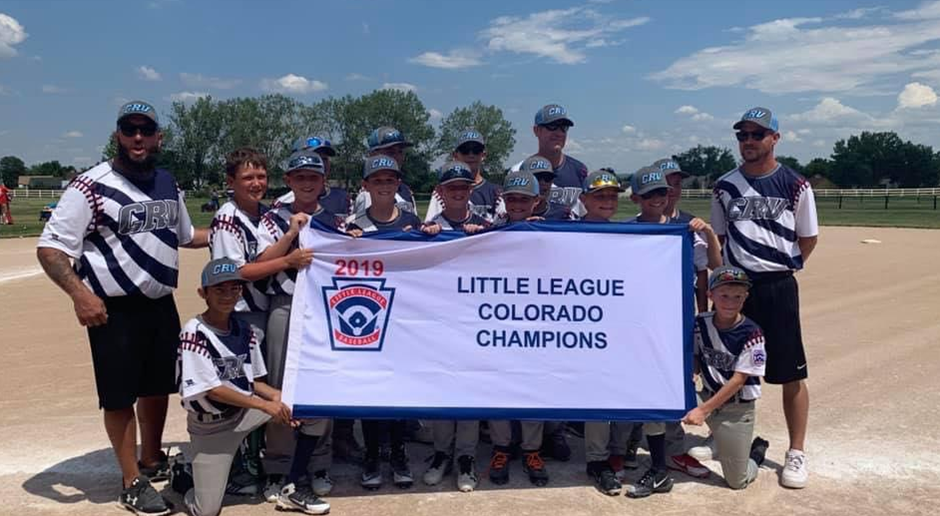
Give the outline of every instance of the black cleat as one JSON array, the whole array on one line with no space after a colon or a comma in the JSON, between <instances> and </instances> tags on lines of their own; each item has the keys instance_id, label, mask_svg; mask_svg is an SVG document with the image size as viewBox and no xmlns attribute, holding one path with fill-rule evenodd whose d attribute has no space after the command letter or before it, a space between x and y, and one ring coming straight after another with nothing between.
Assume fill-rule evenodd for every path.
<instances>
[{"instance_id":1,"label":"black cleat","mask_svg":"<svg viewBox=\"0 0 940 516\"><path fill-rule=\"evenodd\" d=\"M603 493L612 496L616 496L620 494L622 490L622 483L616 478L615 473L606 460L603 461L593 461L588 463L587 468L587 474L593 478L596 488Z\"/></svg>"},{"instance_id":2,"label":"black cleat","mask_svg":"<svg viewBox=\"0 0 940 516\"><path fill-rule=\"evenodd\" d=\"M656 471L650 468L635 484L626 486L626 495L631 498L640 498L647 497L655 493L665 493L671 491L674 483L673 479L669 476L667 471Z\"/></svg>"}]
</instances>

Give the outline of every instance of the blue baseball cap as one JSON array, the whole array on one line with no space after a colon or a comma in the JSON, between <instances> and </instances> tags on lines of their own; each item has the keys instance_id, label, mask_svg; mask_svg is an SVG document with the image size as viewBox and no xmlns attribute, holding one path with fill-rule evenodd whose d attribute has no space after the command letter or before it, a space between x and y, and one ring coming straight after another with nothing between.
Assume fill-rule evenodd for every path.
<instances>
[{"instance_id":1,"label":"blue baseball cap","mask_svg":"<svg viewBox=\"0 0 940 516\"><path fill-rule=\"evenodd\" d=\"M559 122L572 127L575 123L569 118L567 110L563 106L556 104L549 104L544 106L536 113L534 121L535 125L545 125Z\"/></svg>"},{"instance_id":2,"label":"blue baseball cap","mask_svg":"<svg viewBox=\"0 0 940 516\"><path fill-rule=\"evenodd\" d=\"M385 155L377 155L365 158L363 172L363 179L366 179L377 172L385 170L394 172L401 178L401 172L398 164L395 159Z\"/></svg>"},{"instance_id":3,"label":"blue baseball cap","mask_svg":"<svg viewBox=\"0 0 940 516\"><path fill-rule=\"evenodd\" d=\"M524 195L536 198L539 194L539 187L538 182L534 175L530 172L524 171L510 172L505 178L502 192L504 196L511 193Z\"/></svg>"},{"instance_id":4,"label":"blue baseball cap","mask_svg":"<svg viewBox=\"0 0 940 516\"><path fill-rule=\"evenodd\" d=\"M647 166L640 169L631 176L631 189L633 194L642 195L658 189L671 189L666 180L666 174L659 167Z\"/></svg>"},{"instance_id":5,"label":"blue baseball cap","mask_svg":"<svg viewBox=\"0 0 940 516\"><path fill-rule=\"evenodd\" d=\"M116 123L120 123L122 119L129 116L136 115L141 115L151 119L159 128L159 122L156 110L151 104L143 101L136 100L124 104L120 107Z\"/></svg>"},{"instance_id":6,"label":"blue baseball cap","mask_svg":"<svg viewBox=\"0 0 940 516\"><path fill-rule=\"evenodd\" d=\"M291 151L295 152L308 149L312 149L317 152L325 154L331 157L335 157L337 153L329 140L318 136L300 137L292 145Z\"/></svg>"},{"instance_id":7,"label":"blue baseball cap","mask_svg":"<svg viewBox=\"0 0 940 516\"><path fill-rule=\"evenodd\" d=\"M241 276L237 263L228 258L221 258L210 261L204 268L201 277L201 286L204 288L229 281L237 281L245 284L246 280Z\"/></svg>"},{"instance_id":8,"label":"blue baseball cap","mask_svg":"<svg viewBox=\"0 0 940 516\"><path fill-rule=\"evenodd\" d=\"M734 124L733 129L737 130L746 122L752 122L766 129L768 129L774 132L779 132L778 125L778 121L775 115L769 109L761 107L755 107L745 112L737 123Z\"/></svg>"},{"instance_id":9,"label":"blue baseball cap","mask_svg":"<svg viewBox=\"0 0 940 516\"><path fill-rule=\"evenodd\" d=\"M413 143L406 141L404 136L400 131L393 127L383 126L372 131L367 140L368 148L369 152L397 145L402 145L406 147L413 146Z\"/></svg>"},{"instance_id":10,"label":"blue baseball cap","mask_svg":"<svg viewBox=\"0 0 940 516\"><path fill-rule=\"evenodd\" d=\"M323 160L314 149L308 149L295 152L289 157L287 169L285 173L289 174L295 171L302 170L311 170L325 175L325 166Z\"/></svg>"},{"instance_id":11,"label":"blue baseball cap","mask_svg":"<svg viewBox=\"0 0 940 516\"><path fill-rule=\"evenodd\" d=\"M450 161L442 167L439 179L439 184L443 185L454 182L461 181L473 183L475 179L475 175L471 170L468 165L460 161Z\"/></svg>"}]
</instances>

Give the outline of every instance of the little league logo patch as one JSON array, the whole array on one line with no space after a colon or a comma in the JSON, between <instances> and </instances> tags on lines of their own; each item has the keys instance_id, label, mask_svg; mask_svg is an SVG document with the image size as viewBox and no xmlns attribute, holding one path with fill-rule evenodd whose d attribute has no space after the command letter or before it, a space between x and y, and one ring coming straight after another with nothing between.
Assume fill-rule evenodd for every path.
<instances>
[{"instance_id":1,"label":"little league logo patch","mask_svg":"<svg viewBox=\"0 0 940 516\"><path fill-rule=\"evenodd\" d=\"M349 279L334 277L332 286L322 287L327 316L331 349L339 351L381 351L384 340L394 296L395 288L385 288L385 279Z\"/></svg>"}]
</instances>

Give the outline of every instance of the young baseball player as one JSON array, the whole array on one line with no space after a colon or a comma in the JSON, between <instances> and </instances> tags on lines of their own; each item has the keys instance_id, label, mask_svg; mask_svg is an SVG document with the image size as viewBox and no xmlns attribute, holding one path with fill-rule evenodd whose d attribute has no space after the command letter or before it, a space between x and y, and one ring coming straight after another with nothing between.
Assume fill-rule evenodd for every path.
<instances>
[{"instance_id":1,"label":"young baseball player","mask_svg":"<svg viewBox=\"0 0 940 516\"><path fill-rule=\"evenodd\" d=\"M291 147L291 154L306 150L312 150L321 158L327 179L330 177L331 167L331 159L336 156L336 152L330 140L319 136L311 136L297 139ZM352 211L352 204L348 193L344 188L332 187L326 182L318 200L320 206L328 212L344 217L350 215ZM291 204L294 200L294 193L290 191L276 199L271 208L275 208L283 204Z\"/></svg>"},{"instance_id":2,"label":"young baseball player","mask_svg":"<svg viewBox=\"0 0 940 516\"><path fill-rule=\"evenodd\" d=\"M505 214L497 219L493 226L497 226L530 220L536 221L545 219L534 214L535 207L541 202L539 182L532 173L521 170L517 172L511 172L505 177L503 188L503 198L505 206Z\"/></svg>"},{"instance_id":3,"label":"young baseball player","mask_svg":"<svg viewBox=\"0 0 940 516\"><path fill-rule=\"evenodd\" d=\"M697 315L695 329L695 357L696 371L703 380L702 402L686 414L682 422L693 425L707 424L714 437L725 481L733 489L743 489L756 479L759 467L763 462L769 443L758 436L751 441L756 417L755 402L761 395L760 378L765 372L766 351L763 332L756 323L741 313L752 282L744 271L732 266L722 266L712 272L708 284L709 299L713 301L714 311Z\"/></svg>"},{"instance_id":4,"label":"young baseball player","mask_svg":"<svg viewBox=\"0 0 940 516\"><path fill-rule=\"evenodd\" d=\"M342 219L326 210L319 204L326 179L324 162L315 150L309 149L295 152L290 156L284 178L292 193L293 201L287 204L280 204L266 213L260 224L258 261L281 260L298 246L297 235L309 219L315 219L329 227L340 229L343 225ZM283 379L291 305L298 268L292 267L277 273L269 283L267 291L270 301L266 338L267 346L268 384L280 389ZM284 475L288 474L295 440L292 432L280 425L268 425L266 432L266 447L264 465L268 480L264 495L269 502L278 502ZM300 440L313 436L318 444L316 450L310 450L314 457L312 487L316 495L325 496L330 493L333 483L328 473L332 456L329 444L332 421L328 419L304 420L299 430ZM303 443L299 441L296 448L301 449ZM296 454L294 460L301 460Z\"/></svg>"},{"instance_id":5,"label":"young baseball player","mask_svg":"<svg viewBox=\"0 0 940 516\"><path fill-rule=\"evenodd\" d=\"M533 211L533 215L546 220L572 220L577 219L569 206L551 200L552 186L556 177L556 173L548 159L539 155L533 155L522 162L519 170L532 173L536 177L539 187L539 201Z\"/></svg>"},{"instance_id":6,"label":"young baseball player","mask_svg":"<svg viewBox=\"0 0 940 516\"><path fill-rule=\"evenodd\" d=\"M280 401L280 391L259 380L267 374L260 346L263 334L260 329L232 315L246 281L240 275L238 262L223 258L210 261L203 270L199 295L206 301L207 311L186 323L181 332L177 363L177 376L182 404L187 411L187 427L191 441L193 487L185 494L184 502L192 516L214 516L219 514L233 457L241 441L251 432L269 420L281 425L292 426L290 408ZM291 483L285 486L278 504L281 508L298 509L310 514L328 514L330 506L306 488Z\"/></svg>"},{"instance_id":7,"label":"young baseball player","mask_svg":"<svg viewBox=\"0 0 940 516\"><path fill-rule=\"evenodd\" d=\"M483 217L473 212L470 206L470 198L473 187L474 175L470 168L464 163L457 161L452 161L445 164L442 168L437 189L444 202L444 209L434 217L427 226L427 230L431 235L441 230L462 230L468 233L475 233L491 225Z\"/></svg>"},{"instance_id":8,"label":"young baseball player","mask_svg":"<svg viewBox=\"0 0 940 516\"><path fill-rule=\"evenodd\" d=\"M417 208L412 191L404 181L404 173L402 169L405 159L405 150L415 145L407 141L404 135L394 127L383 126L372 131L367 139L368 149L368 157L375 157L382 156L391 157L398 165L401 178L398 183L396 194L396 205L400 210L416 214ZM369 192L363 188L354 201L353 214L359 217L371 204L371 198Z\"/></svg>"},{"instance_id":9,"label":"young baseball player","mask_svg":"<svg viewBox=\"0 0 940 516\"><path fill-rule=\"evenodd\" d=\"M452 154L452 159L466 164L474 174L473 186L469 201L470 210L481 217L489 223L493 223L496 219L505 213L505 208L499 186L488 181L483 175L483 164L486 158L485 141L483 135L474 129L466 129L459 134L456 147ZM430 223L443 209L445 203L439 188L435 190L432 195L424 221Z\"/></svg>"}]
</instances>

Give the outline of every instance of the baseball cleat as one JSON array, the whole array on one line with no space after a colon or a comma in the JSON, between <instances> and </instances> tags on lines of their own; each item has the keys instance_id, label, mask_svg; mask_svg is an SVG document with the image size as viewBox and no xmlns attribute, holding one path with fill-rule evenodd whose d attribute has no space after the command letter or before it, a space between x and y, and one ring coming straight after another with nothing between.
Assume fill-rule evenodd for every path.
<instances>
[{"instance_id":1,"label":"baseball cleat","mask_svg":"<svg viewBox=\"0 0 940 516\"><path fill-rule=\"evenodd\" d=\"M124 508L136 514L152 516L162 516L170 513L171 509L163 498L152 486L147 478L143 476L137 476L129 487L123 489L118 500L119 504Z\"/></svg>"},{"instance_id":2,"label":"baseball cleat","mask_svg":"<svg viewBox=\"0 0 940 516\"><path fill-rule=\"evenodd\" d=\"M657 471L650 469L634 484L626 486L626 496L632 498L640 498L647 497L655 493L665 493L671 491L674 483L673 479L669 476L667 471Z\"/></svg>"},{"instance_id":3,"label":"baseball cleat","mask_svg":"<svg viewBox=\"0 0 940 516\"><path fill-rule=\"evenodd\" d=\"M711 471L694 458L687 454L670 456L666 466L670 469L682 472L688 475L698 478L707 478Z\"/></svg>"},{"instance_id":4,"label":"baseball cleat","mask_svg":"<svg viewBox=\"0 0 940 516\"><path fill-rule=\"evenodd\" d=\"M549 476L546 470L544 461L536 450L532 452L524 452L523 467L523 471L528 474L530 482L535 485L540 487L546 485L549 480Z\"/></svg>"}]
</instances>

